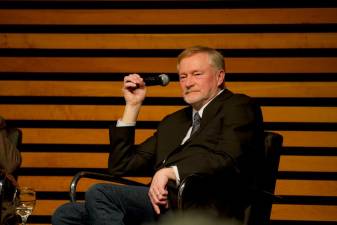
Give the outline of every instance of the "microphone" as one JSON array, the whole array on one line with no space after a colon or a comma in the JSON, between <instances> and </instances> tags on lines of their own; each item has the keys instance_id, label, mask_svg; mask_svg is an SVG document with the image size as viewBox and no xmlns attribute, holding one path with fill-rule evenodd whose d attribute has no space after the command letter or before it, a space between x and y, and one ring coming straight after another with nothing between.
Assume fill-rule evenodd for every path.
<instances>
[{"instance_id":1,"label":"microphone","mask_svg":"<svg viewBox=\"0 0 337 225\"><path fill-rule=\"evenodd\" d=\"M165 86L169 84L170 80L168 76L169 75L163 74L159 74L161 75L154 76L150 76L142 77L144 82L145 82L146 87L147 86L153 86L158 85Z\"/></svg>"}]
</instances>

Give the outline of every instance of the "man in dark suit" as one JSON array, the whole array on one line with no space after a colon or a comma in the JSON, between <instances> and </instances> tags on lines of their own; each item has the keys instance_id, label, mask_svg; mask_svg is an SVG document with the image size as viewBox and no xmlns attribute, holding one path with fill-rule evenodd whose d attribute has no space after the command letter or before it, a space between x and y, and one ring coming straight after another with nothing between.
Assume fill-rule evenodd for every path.
<instances>
[{"instance_id":1,"label":"man in dark suit","mask_svg":"<svg viewBox=\"0 0 337 225\"><path fill-rule=\"evenodd\" d=\"M260 109L248 95L234 94L224 87L224 57L217 51L207 47L197 46L184 50L178 57L177 67L182 94L186 103L191 105L166 117L161 121L155 134L140 145L134 145L135 125L143 101L146 95L146 85L141 77L137 74L131 74L125 77L123 91L126 104L123 115L116 125L110 129L111 151L109 157L109 172L118 175L124 175L145 172L152 174L153 178L150 187L144 187L120 186L108 184L99 184L94 186L86 192L85 206L65 206L58 209L53 217L53 225L68 224L131 224L155 220L161 214L174 207L175 189L183 179L192 174L199 174L215 177L222 182L215 187L224 187L225 194L220 198L228 201L222 207L224 215L241 219L243 211L250 203L250 191L256 186L255 175L258 171L259 163L259 158L263 153L262 145L263 141L262 117Z\"/></svg>"}]
</instances>

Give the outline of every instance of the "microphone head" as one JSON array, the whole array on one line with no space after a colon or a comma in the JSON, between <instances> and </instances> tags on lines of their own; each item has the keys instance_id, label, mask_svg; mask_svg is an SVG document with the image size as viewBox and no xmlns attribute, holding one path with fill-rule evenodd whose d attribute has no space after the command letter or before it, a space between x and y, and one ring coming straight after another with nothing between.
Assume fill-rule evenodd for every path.
<instances>
[{"instance_id":1,"label":"microphone head","mask_svg":"<svg viewBox=\"0 0 337 225\"><path fill-rule=\"evenodd\" d=\"M161 86L165 86L169 84L170 80L168 75L164 74L161 74L157 77L159 77L162 82L161 81Z\"/></svg>"}]
</instances>

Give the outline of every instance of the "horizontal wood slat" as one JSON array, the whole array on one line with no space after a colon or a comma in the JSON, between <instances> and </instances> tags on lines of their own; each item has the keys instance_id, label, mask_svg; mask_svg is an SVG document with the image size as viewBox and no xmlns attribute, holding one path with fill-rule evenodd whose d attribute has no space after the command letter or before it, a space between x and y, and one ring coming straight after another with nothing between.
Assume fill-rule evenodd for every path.
<instances>
[{"instance_id":1,"label":"horizontal wood slat","mask_svg":"<svg viewBox=\"0 0 337 225\"><path fill-rule=\"evenodd\" d=\"M124 109L124 106L118 106L114 105L110 106L100 105L30 105L4 104L0 106L0 114L7 119L34 120L103 120L116 120L120 118ZM337 122L337 107L302 107L264 106L262 108L264 120L266 122ZM168 114L176 111L186 106L143 106L138 118L139 121L159 121Z\"/></svg>"},{"instance_id":2,"label":"horizontal wood slat","mask_svg":"<svg viewBox=\"0 0 337 225\"><path fill-rule=\"evenodd\" d=\"M288 180L281 179L277 180L275 194L277 195L300 196L324 196L337 197L337 181L323 180L325 181L315 180ZM48 192L67 192L69 189L69 185L73 176L31 176L21 175L18 179L19 184L22 186L29 186L33 188L37 191ZM84 191L91 185L98 182L102 182L97 180L82 178L78 184L77 189L80 193ZM146 177L128 177L128 179L134 180L146 184L150 182L152 178Z\"/></svg>"},{"instance_id":3,"label":"horizontal wood slat","mask_svg":"<svg viewBox=\"0 0 337 225\"><path fill-rule=\"evenodd\" d=\"M29 186L33 188L37 191L46 192L68 192L70 185L73 176L19 176L18 181L21 186ZM87 190L90 186L96 183L102 183L105 181L85 178L81 178L79 182L76 190L79 192L83 192ZM151 182L151 177L125 177L125 178L142 183L147 184Z\"/></svg>"},{"instance_id":4,"label":"horizontal wood slat","mask_svg":"<svg viewBox=\"0 0 337 225\"><path fill-rule=\"evenodd\" d=\"M272 208L272 212L271 217L272 220L292 220L297 221L295 220L308 221L337 221L337 206L331 205L333 206L327 205L293 205L283 204L285 205L278 204L274 204Z\"/></svg>"},{"instance_id":5,"label":"horizontal wood slat","mask_svg":"<svg viewBox=\"0 0 337 225\"><path fill-rule=\"evenodd\" d=\"M269 107L265 106L267 107L262 107L263 115L265 122L337 122L337 107L276 107Z\"/></svg>"},{"instance_id":6,"label":"horizontal wood slat","mask_svg":"<svg viewBox=\"0 0 337 225\"><path fill-rule=\"evenodd\" d=\"M37 200L36 202L36 206L32 214L33 215L41 215L48 216L53 214L56 209L57 208L63 204L70 202L69 200Z\"/></svg>"},{"instance_id":7,"label":"horizontal wood slat","mask_svg":"<svg viewBox=\"0 0 337 225\"><path fill-rule=\"evenodd\" d=\"M183 49L187 46L201 45L208 46L219 49L280 49L285 48L289 49L294 48L337 48L337 33L263 33L245 34L239 33L222 34L218 33L206 34L118 34L37 34L5 33L0 35L0 48L40 49Z\"/></svg>"},{"instance_id":8,"label":"horizontal wood slat","mask_svg":"<svg viewBox=\"0 0 337 225\"><path fill-rule=\"evenodd\" d=\"M126 73L132 72L147 73L163 73L176 73L176 58L144 57L59 57L0 57L0 72L81 72L85 73L92 72L103 72ZM337 73L337 57L256 57L249 57L232 58L228 57L226 59L226 71L230 73Z\"/></svg>"},{"instance_id":9,"label":"horizontal wood slat","mask_svg":"<svg viewBox=\"0 0 337 225\"><path fill-rule=\"evenodd\" d=\"M21 167L24 168L28 167L29 168L107 168L108 164L108 153L72 153L50 152L33 152L35 153L27 152L22 152L22 163ZM306 171L315 172L337 172L337 156L281 156L279 168L279 171L293 171L302 172Z\"/></svg>"},{"instance_id":10,"label":"horizontal wood slat","mask_svg":"<svg viewBox=\"0 0 337 225\"><path fill-rule=\"evenodd\" d=\"M302 8L296 9L278 8L276 9L158 9L154 10L148 9L122 9L76 10L66 9L62 10L34 9L16 9L8 10L4 9L0 10L0 24L63 24L67 25L72 24L86 24L99 25L103 24L120 25L151 25L155 24L162 25L181 25L183 20L183 25L196 24L254 24L300 24L307 23L311 24L328 23L336 23L337 19L337 8Z\"/></svg>"},{"instance_id":11,"label":"horizontal wood slat","mask_svg":"<svg viewBox=\"0 0 337 225\"><path fill-rule=\"evenodd\" d=\"M305 196L330 196L337 197L337 181L323 180L325 181L315 180L286 180L280 179L276 181L276 186L275 193L276 195Z\"/></svg>"},{"instance_id":12,"label":"horizontal wood slat","mask_svg":"<svg viewBox=\"0 0 337 225\"><path fill-rule=\"evenodd\" d=\"M328 131L329 132L311 131L275 131L279 133L284 136L283 144L284 146L301 147L317 146L318 147L336 147L337 145L336 132Z\"/></svg>"},{"instance_id":13,"label":"horizontal wood slat","mask_svg":"<svg viewBox=\"0 0 337 225\"><path fill-rule=\"evenodd\" d=\"M95 106L73 105L0 105L0 112L5 118L10 119L14 119L32 120L36 119L45 120L91 120L115 120L119 119L122 114L124 106L118 106L114 105L110 106ZM166 106L162 107L150 106L145 106L142 108L142 112L139 116L139 121L146 120L151 120L153 121L160 120L166 115L184 107L185 106Z\"/></svg>"},{"instance_id":14,"label":"horizontal wood slat","mask_svg":"<svg viewBox=\"0 0 337 225\"><path fill-rule=\"evenodd\" d=\"M26 144L109 144L108 135L108 129L88 129L80 128L76 129L66 128L21 128L23 132L23 143ZM283 135L284 141L284 146L307 147L337 147L337 140L336 138L337 132L302 131L275 131ZM138 144L154 133L154 130L148 129L137 129L136 132L135 142ZM48 149L44 150L48 152Z\"/></svg>"},{"instance_id":15,"label":"horizontal wood slat","mask_svg":"<svg viewBox=\"0 0 337 225\"><path fill-rule=\"evenodd\" d=\"M122 81L0 81L0 96L53 96L90 97L94 96L99 97L122 97ZM253 97L301 97L305 98L318 97L337 97L337 82L226 82L227 87L234 92L239 93L244 93ZM147 96L150 97L181 97L179 82L170 82L167 87L149 86ZM85 79L85 75L83 75L83 79ZM271 78L274 75L270 74Z\"/></svg>"},{"instance_id":16,"label":"horizontal wood slat","mask_svg":"<svg viewBox=\"0 0 337 225\"><path fill-rule=\"evenodd\" d=\"M337 172L337 156L281 156L280 161L279 167L279 171L287 171L308 172Z\"/></svg>"},{"instance_id":17,"label":"horizontal wood slat","mask_svg":"<svg viewBox=\"0 0 337 225\"><path fill-rule=\"evenodd\" d=\"M27 168L25 167L34 168L103 168L108 168L108 153L71 153L51 152L53 153L36 152L32 153L28 152L24 152L20 155L22 155L22 161L21 168Z\"/></svg>"},{"instance_id":18,"label":"horizontal wood slat","mask_svg":"<svg viewBox=\"0 0 337 225\"><path fill-rule=\"evenodd\" d=\"M80 128L76 129L68 128L21 128L23 135L23 143L30 144L109 144L109 133L108 128L104 129L88 129ZM154 133L154 130L146 129L137 129L135 138L137 145L143 141L148 137Z\"/></svg>"}]
</instances>

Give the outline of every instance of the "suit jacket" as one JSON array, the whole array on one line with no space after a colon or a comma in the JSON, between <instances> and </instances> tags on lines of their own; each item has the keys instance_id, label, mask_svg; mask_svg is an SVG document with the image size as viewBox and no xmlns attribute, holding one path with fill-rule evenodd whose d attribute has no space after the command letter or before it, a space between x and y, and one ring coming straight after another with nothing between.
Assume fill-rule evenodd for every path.
<instances>
[{"instance_id":1,"label":"suit jacket","mask_svg":"<svg viewBox=\"0 0 337 225\"><path fill-rule=\"evenodd\" d=\"M145 173L148 175L152 175L161 168L176 165L178 169L181 180L194 173L215 176L226 183L227 187L231 184L235 183L235 188L230 188L230 192L236 189L238 182L240 187L251 188L255 185L255 175L258 171L259 165L259 159L263 159L263 127L262 114L259 106L250 97L240 94L234 94L230 91L226 89L216 97L209 104L204 110L200 128L192 137L181 146L181 143L192 123L192 108L189 106L167 116L160 122L155 134L139 145L134 145L135 127L110 127L110 135L111 151L109 157L109 172L118 175L124 175ZM224 174L224 178L220 177Z\"/></svg>"}]
</instances>

